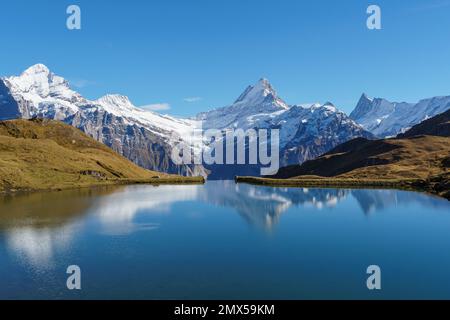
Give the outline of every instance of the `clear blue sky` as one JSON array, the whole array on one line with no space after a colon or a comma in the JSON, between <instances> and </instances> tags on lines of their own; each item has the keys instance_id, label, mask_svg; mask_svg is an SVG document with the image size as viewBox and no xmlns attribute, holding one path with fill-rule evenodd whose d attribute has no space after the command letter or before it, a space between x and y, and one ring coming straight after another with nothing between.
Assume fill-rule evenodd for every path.
<instances>
[{"instance_id":1,"label":"clear blue sky","mask_svg":"<svg viewBox=\"0 0 450 320\"><path fill-rule=\"evenodd\" d=\"M76 89L91 100L107 93L120 93L128 96L137 105L168 103L172 109L163 112L178 115L192 115L204 110L229 104L250 84L262 77L268 78L288 104L331 101L348 113L352 110L362 92L399 101L415 101L429 96L450 94L450 0L341 0L316 0L312 1L288 0L130 0L126 1L86 0L79 1L51 0L16 0L1 2L0 9L1 46L0 51L0 76L18 74L30 65L40 62L77 85ZM82 31L70 31L66 29L66 9L69 4L78 4L82 11ZM369 4L378 4L382 10L382 31L371 31L366 28L366 9ZM188 103L183 99L200 96L201 100Z\"/></svg>"}]
</instances>

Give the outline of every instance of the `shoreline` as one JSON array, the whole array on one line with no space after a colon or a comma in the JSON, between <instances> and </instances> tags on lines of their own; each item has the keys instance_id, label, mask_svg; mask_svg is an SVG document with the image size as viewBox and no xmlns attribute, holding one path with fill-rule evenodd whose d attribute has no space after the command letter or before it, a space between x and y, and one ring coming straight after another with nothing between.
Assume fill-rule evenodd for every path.
<instances>
[{"instance_id":1,"label":"shoreline","mask_svg":"<svg viewBox=\"0 0 450 320\"><path fill-rule=\"evenodd\" d=\"M155 186L162 185L180 185L189 184L195 185L200 184L204 184L206 181L204 177L197 177L169 176L167 177L140 179L130 179L104 180L103 182L99 181L98 183L89 183L77 185L62 185L49 188L35 189L36 188L0 189L0 196L32 193L39 192L56 192L68 190L92 188L114 186L139 185L146 184Z\"/></svg>"},{"instance_id":2,"label":"shoreline","mask_svg":"<svg viewBox=\"0 0 450 320\"><path fill-rule=\"evenodd\" d=\"M243 183L266 186L279 187L295 187L300 188L304 187L327 188L348 188L359 189L363 188L374 189L394 189L406 191L415 191L430 194L450 201L450 194L449 190L444 190L444 192L437 191L435 188L436 183L419 179L382 179L378 180L370 179L329 178L306 179L281 179L265 178L246 176L235 176L235 183Z\"/></svg>"}]
</instances>

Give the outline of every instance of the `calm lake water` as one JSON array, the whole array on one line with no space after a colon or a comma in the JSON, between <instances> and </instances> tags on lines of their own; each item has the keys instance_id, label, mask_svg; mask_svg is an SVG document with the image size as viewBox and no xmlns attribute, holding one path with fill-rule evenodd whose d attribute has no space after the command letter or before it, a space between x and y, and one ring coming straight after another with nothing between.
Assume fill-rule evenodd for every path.
<instances>
[{"instance_id":1,"label":"calm lake water","mask_svg":"<svg viewBox=\"0 0 450 320\"><path fill-rule=\"evenodd\" d=\"M391 190L369 190L274 188L214 181L202 186L130 186L34 194L0 198L0 298L5 299L92 299L313 299L445 298L450 299L450 202L424 194ZM368 265L380 265L382 274L382 291L369 291L366 286ZM66 287L68 265L80 265L82 291L69 291Z\"/></svg>"}]
</instances>

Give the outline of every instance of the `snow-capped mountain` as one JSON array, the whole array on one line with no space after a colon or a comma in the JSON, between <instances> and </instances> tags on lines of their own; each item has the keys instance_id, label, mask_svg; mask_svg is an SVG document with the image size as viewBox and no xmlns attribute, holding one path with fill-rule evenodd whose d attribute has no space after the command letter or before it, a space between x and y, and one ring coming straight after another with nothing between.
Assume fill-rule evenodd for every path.
<instances>
[{"instance_id":1,"label":"snow-capped mountain","mask_svg":"<svg viewBox=\"0 0 450 320\"><path fill-rule=\"evenodd\" d=\"M357 137L373 138L373 135L367 132L331 103L320 104L296 105L289 106L280 98L266 79L261 79L257 84L248 87L232 105L207 112L199 114L197 119L203 121L203 128L228 129L280 129L280 166L299 164L316 157L330 150L339 144ZM238 175L258 175L259 167L241 166L215 166L209 168L212 172L212 177L220 178Z\"/></svg>"},{"instance_id":2,"label":"snow-capped mountain","mask_svg":"<svg viewBox=\"0 0 450 320\"><path fill-rule=\"evenodd\" d=\"M271 115L275 116L279 112L288 110L289 106L280 98L270 84L267 79L260 79L255 85L247 87L232 105L220 108L207 112L199 114L196 119L203 121L203 128L208 129L239 128L243 129L254 128L253 124L261 119L265 119Z\"/></svg>"},{"instance_id":3,"label":"snow-capped mountain","mask_svg":"<svg viewBox=\"0 0 450 320\"><path fill-rule=\"evenodd\" d=\"M65 79L54 74L45 65L39 64L29 68L19 76L2 78L0 82L0 119L43 117L63 121L76 127L143 167L154 170L187 175L208 175L208 170L213 170L212 177L231 178L236 174L259 174L259 166L253 167L239 165L205 168L205 165L176 165L171 158L171 152L175 144L181 141L190 141L193 136L197 137L193 144L194 152L200 152L208 148L208 143L193 133L199 130L216 129L222 130L233 129L280 129L280 165L297 164L316 157L328 151L339 144L357 137L371 138L373 136L330 103L306 105L289 105L280 98L267 79L262 79L245 90L232 105L199 114L195 119L181 119L144 110L136 107L125 95L107 95L97 100L88 100L70 88L69 84Z\"/></svg>"},{"instance_id":4,"label":"snow-capped mountain","mask_svg":"<svg viewBox=\"0 0 450 320\"><path fill-rule=\"evenodd\" d=\"M45 66L40 63L29 68L19 76L2 78L0 82L0 120L20 117L24 118L41 117L63 121L76 127L143 167L154 170L187 175L206 175L204 167L195 165L176 165L170 158L173 143L190 134L195 126L196 121L179 119L139 109L132 104L127 97L119 95L107 95L95 101L89 101L70 88L66 80L54 74Z\"/></svg>"},{"instance_id":5,"label":"snow-capped mountain","mask_svg":"<svg viewBox=\"0 0 450 320\"><path fill-rule=\"evenodd\" d=\"M78 106L89 103L82 96L70 89L68 82L64 79L54 74L45 66L40 63L29 68L20 75L2 79L3 84L9 89L8 95L12 97L17 103L18 112L25 118L30 118L40 113L44 113L43 116L59 120L63 120L68 116L78 111ZM14 108L14 106L9 107Z\"/></svg>"},{"instance_id":6,"label":"snow-capped mountain","mask_svg":"<svg viewBox=\"0 0 450 320\"><path fill-rule=\"evenodd\" d=\"M349 117L361 125L368 131L381 138L384 138L397 135L405 132L413 126L421 122L446 111L450 108L450 96L435 97L422 100L417 103L412 103L400 102L402 103L391 102L381 98L370 98L364 93L353 111Z\"/></svg>"}]
</instances>

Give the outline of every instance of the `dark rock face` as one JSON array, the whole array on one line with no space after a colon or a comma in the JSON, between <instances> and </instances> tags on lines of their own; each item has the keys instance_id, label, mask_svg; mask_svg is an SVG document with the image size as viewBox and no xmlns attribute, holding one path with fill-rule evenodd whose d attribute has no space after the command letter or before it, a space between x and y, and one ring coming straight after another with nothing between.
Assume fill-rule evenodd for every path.
<instances>
[{"instance_id":1,"label":"dark rock face","mask_svg":"<svg viewBox=\"0 0 450 320\"><path fill-rule=\"evenodd\" d=\"M406 133L398 135L397 138L409 138L420 135L428 135L437 136L450 137L450 109L445 112L438 115L422 122L414 126L409 130Z\"/></svg>"},{"instance_id":2,"label":"dark rock face","mask_svg":"<svg viewBox=\"0 0 450 320\"><path fill-rule=\"evenodd\" d=\"M18 104L11 94L9 88L5 84L3 80L0 80L0 121L21 118L21 113Z\"/></svg>"}]
</instances>

